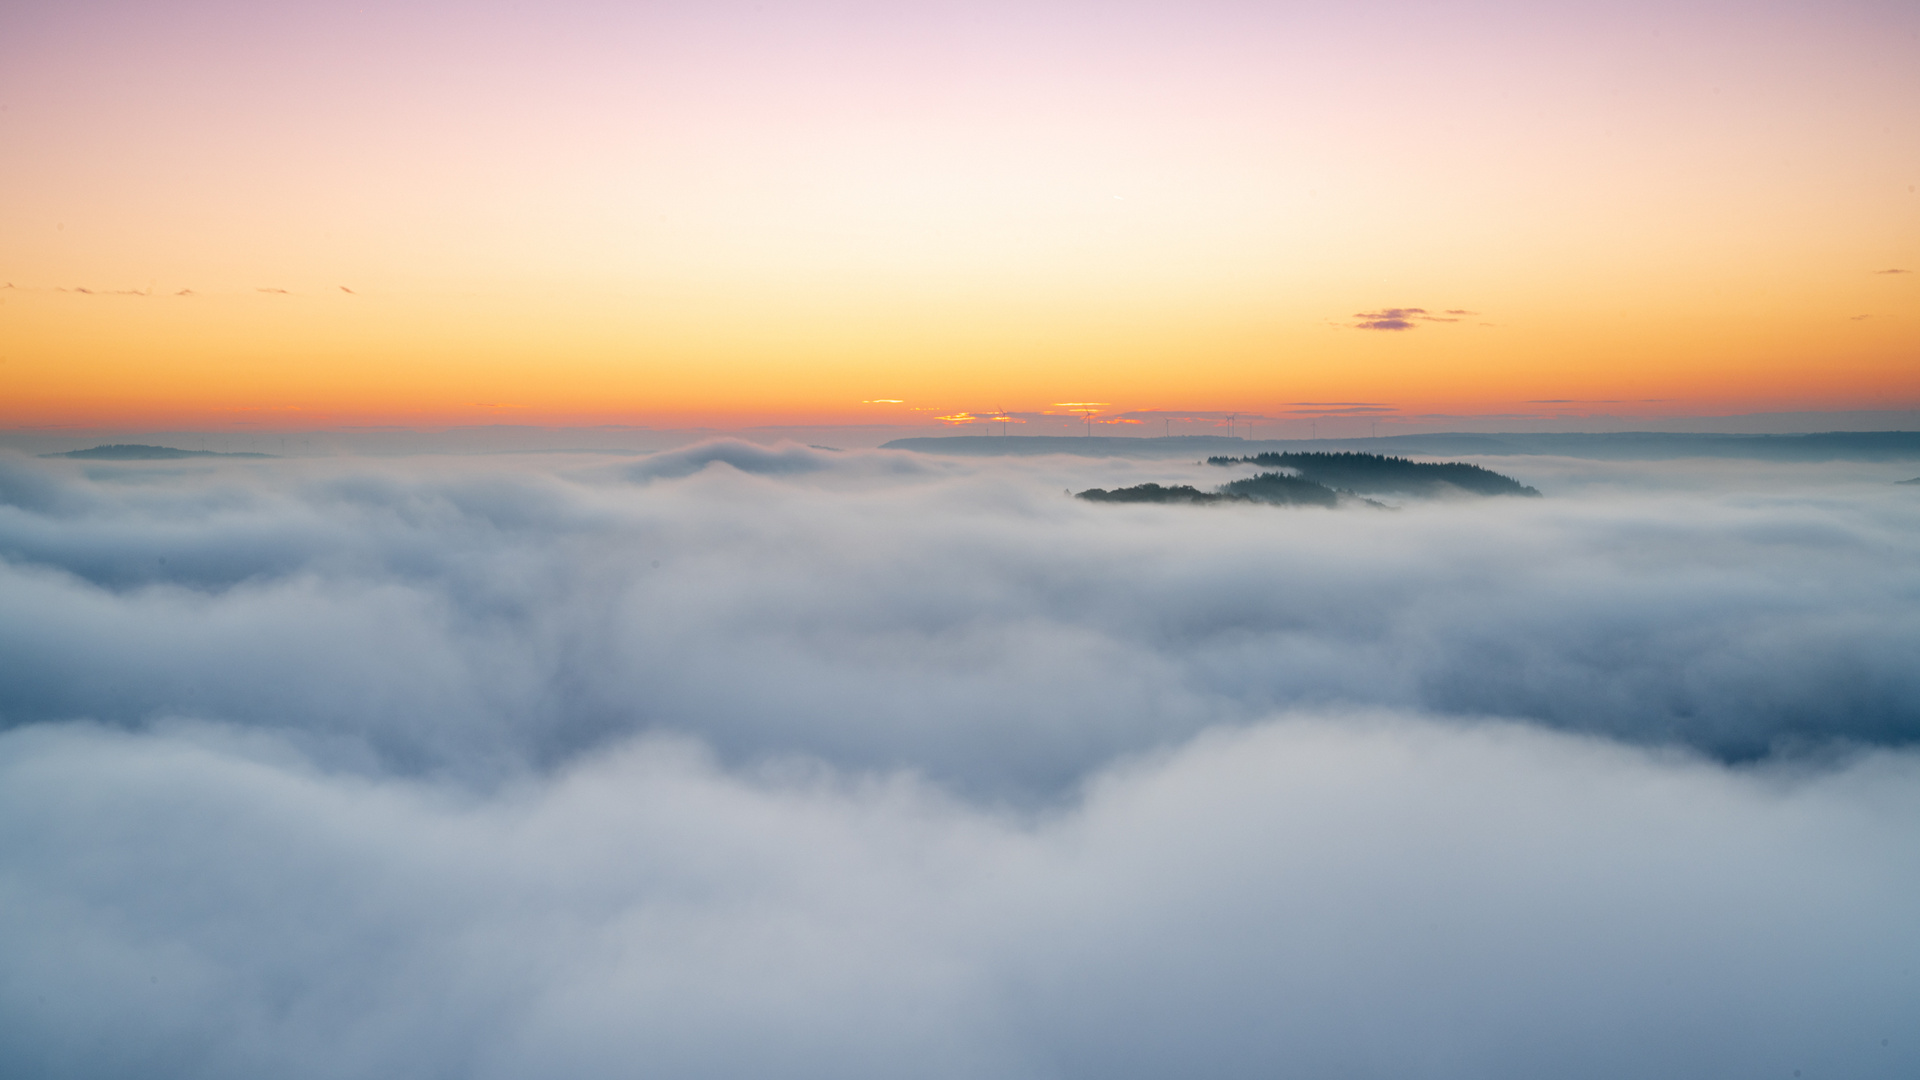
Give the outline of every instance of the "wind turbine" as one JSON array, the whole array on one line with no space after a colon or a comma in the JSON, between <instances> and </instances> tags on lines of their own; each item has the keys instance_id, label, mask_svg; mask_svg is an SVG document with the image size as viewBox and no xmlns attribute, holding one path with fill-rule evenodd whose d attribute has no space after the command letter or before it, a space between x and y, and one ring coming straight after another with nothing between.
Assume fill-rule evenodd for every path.
<instances>
[{"instance_id":1,"label":"wind turbine","mask_svg":"<svg viewBox=\"0 0 1920 1080\"><path fill-rule=\"evenodd\" d=\"M1108 403L1055 403L1055 407L1067 409L1069 412L1081 415L1085 426L1085 434L1090 438L1091 432L1091 417L1099 412L1101 407Z\"/></svg>"}]
</instances>

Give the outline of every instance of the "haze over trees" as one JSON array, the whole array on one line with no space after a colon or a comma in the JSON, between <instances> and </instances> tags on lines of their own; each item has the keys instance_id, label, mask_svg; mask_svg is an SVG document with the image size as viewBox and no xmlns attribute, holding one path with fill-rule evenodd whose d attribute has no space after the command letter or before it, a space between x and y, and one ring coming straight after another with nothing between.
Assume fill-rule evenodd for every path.
<instances>
[{"instance_id":1,"label":"haze over trees","mask_svg":"<svg viewBox=\"0 0 1920 1080\"><path fill-rule=\"evenodd\" d=\"M58 457L87 460L129 461L134 460L168 460L211 457L266 458L273 456L264 453L191 450L144 444L108 444L85 449L41 455L45 457Z\"/></svg>"}]
</instances>

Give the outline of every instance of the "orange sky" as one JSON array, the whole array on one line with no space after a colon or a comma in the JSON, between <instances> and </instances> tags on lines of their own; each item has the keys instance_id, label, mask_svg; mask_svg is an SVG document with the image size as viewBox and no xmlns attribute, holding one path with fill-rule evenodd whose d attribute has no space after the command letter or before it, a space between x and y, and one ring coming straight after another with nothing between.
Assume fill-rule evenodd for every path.
<instances>
[{"instance_id":1,"label":"orange sky","mask_svg":"<svg viewBox=\"0 0 1920 1080\"><path fill-rule=\"evenodd\" d=\"M418 5L328 26L212 5L111 21L14 12L0 28L0 349L0 427L315 427L351 423L888 423L1097 400L1107 409L1298 414L1303 401L1369 402L1401 415L1914 408L1920 396L1920 13L1894 5L1653 8L1410 7L1379 4L1329 16L1210 6L930 6L914 16L879 8L791 4L614 12L587 6L531 14Z\"/></svg>"}]
</instances>

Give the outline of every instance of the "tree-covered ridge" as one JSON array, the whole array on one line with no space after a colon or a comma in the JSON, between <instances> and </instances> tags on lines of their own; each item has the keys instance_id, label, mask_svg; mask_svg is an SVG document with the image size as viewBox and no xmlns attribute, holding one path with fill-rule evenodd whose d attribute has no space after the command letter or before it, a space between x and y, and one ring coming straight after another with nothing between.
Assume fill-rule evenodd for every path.
<instances>
[{"instance_id":1,"label":"tree-covered ridge","mask_svg":"<svg viewBox=\"0 0 1920 1080\"><path fill-rule=\"evenodd\" d=\"M1297 452L1293 453L1263 453L1250 457L1209 457L1206 463L1214 465L1248 464L1293 469L1302 478L1330 488L1361 493L1396 493L1416 495L1436 495L1452 489L1483 495L1512 495L1539 497L1539 491L1504 475L1476 465L1459 462L1421 463L1402 458L1355 452Z\"/></svg>"},{"instance_id":2,"label":"tree-covered ridge","mask_svg":"<svg viewBox=\"0 0 1920 1080\"><path fill-rule=\"evenodd\" d=\"M1337 506L1338 500L1336 492L1322 483L1296 476L1275 472L1271 472L1230 482L1218 489L1223 496L1284 505L1316 505L1330 507Z\"/></svg>"},{"instance_id":3,"label":"tree-covered ridge","mask_svg":"<svg viewBox=\"0 0 1920 1080\"><path fill-rule=\"evenodd\" d=\"M1145 483L1136 486L1111 490L1094 488L1077 493L1075 497L1091 501L1123 503L1174 503L1178 502L1209 503L1222 501L1223 496L1213 493L1203 492L1189 485L1165 486L1154 483Z\"/></svg>"},{"instance_id":4,"label":"tree-covered ridge","mask_svg":"<svg viewBox=\"0 0 1920 1080\"><path fill-rule=\"evenodd\" d=\"M1149 483L1113 490L1094 488L1078 493L1075 497L1098 502L1135 503L1179 503L1258 502L1279 505L1314 505L1332 507L1338 504L1337 492L1319 483L1280 473L1264 473L1257 476L1231 482L1210 493L1188 485L1165 486Z\"/></svg>"}]
</instances>

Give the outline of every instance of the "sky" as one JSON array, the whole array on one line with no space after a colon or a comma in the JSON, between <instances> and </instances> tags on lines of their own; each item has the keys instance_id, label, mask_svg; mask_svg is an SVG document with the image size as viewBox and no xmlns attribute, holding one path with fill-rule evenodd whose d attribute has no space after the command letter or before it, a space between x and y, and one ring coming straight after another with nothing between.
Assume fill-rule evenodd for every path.
<instances>
[{"instance_id":1,"label":"sky","mask_svg":"<svg viewBox=\"0 0 1920 1080\"><path fill-rule=\"evenodd\" d=\"M7 5L0 31L0 428L306 431L359 425L974 426L995 415L1027 432L1065 431L1085 410L1117 432L1148 433L1156 419L1235 413L1280 422L1339 414L1405 425L1449 416L1532 420L1914 409L1920 402L1920 10L1908 3L797 3L267 5L227 3Z\"/></svg>"},{"instance_id":2,"label":"sky","mask_svg":"<svg viewBox=\"0 0 1920 1080\"><path fill-rule=\"evenodd\" d=\"M1818 430L1920 427L1920 9L1909 3L800 2L255 4L185 0L0 6L0 1075L32 1077L960 1077L1886 1078L1920 1076L1920 512L1915 461L1832 460L1480 458L1543 497L1343 500L1340 507L1100 505L1068 496L1094 486L1216 484L1255 470L1168 456L961 457L872 448L899 433L1356 436L1442 430ZM106 461L37 456L116 440L278 456Z\"/></svg>"},{"instance_id":3,"label":"sky","mask_svg":"<svg viewBox=\"0 0 1920 1080\"><path fill-rule=\"evenodd\" d=\"M1242 471L1175 460L953 457L718 440L649 455L450 455L103 462L0 454L0 1074L24 1077L933 1077L1062 1080L1192 1076L1903 1078L1920 1073L1920 671L1920 508L1909 462L1487 459L1543 497L1396 500L1398 508L1098 505L1061 492L1148 482L1212 484Z\"/></svg>"}]
</instances>

